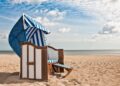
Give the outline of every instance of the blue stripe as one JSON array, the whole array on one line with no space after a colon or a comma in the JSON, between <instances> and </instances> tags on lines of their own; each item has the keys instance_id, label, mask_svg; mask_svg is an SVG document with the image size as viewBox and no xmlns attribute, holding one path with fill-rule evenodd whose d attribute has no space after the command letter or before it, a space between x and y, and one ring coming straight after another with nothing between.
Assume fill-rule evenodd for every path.
<instances>
[{"instance_id":1,"label":"blue stripe","mask_svg":"<svg viewBox=\"0 0 120 86\"><path fill-rule=\"evenodd\" d=\"M42 46L41 40L42 41L41 39L40 32L38 29L37 34L38 32L38 37L40 46Z\"/></svg>"},{"instance_id":2,"label":"blue stripe","mask_svg":"<svg viewBox=\"0 0 120 86\"><path fill-rule=\"evenodd\" d=\"M29 27L31 26L27 23L26 19L25 22L26 26L30 26Z\"/></svg>"},{"instance_id":3,"label":"blue stripe","mask_svg":"<svg viewBox=\"0 0 120 86\"><path fill-rule=\"evenodd\" d=\"M34 27L29 27L26 31L26 38L28 42L29 42L29 41L37 46L44 46L45 45L44 41L45 43L45 38L43 32L41 30Z\"/></svg>"},{"instance_id":4,"label":"blue stripe","mask_svg":"<svg viewBox=\"0 0 120 86\"><path fill-rule=\"evenodd\" d=\"M40 40L42 40L38 38L38 32L39 30L36 31L36 36L38 44L39 47L40 45Z\"/></svg>"},{"instance_id":5,"label":"blue stripe","mask_svg":"<svg viewBox=\"0 0 120 86\"><path fill-rule=\"evenodd\" d=\"M33 40L33 44L35 44L34 35L32 38Z\"/></svg>"},{"instance_id":6,"label":"blue stripe","mask_svg":"<svg viewBox=\"0 0 120 86\"><path fill-rule=\"evenodd\" d=\"M40 29L40 34L42 46L44 46L44 44L42 36L42 31Z\"/></svg>"},{"instance_id":7,"label":"blue stripe","mask_svg":"<svg viewBox=\"0 0 120 86\"><path fill-rule=\"evenodd\" d=\"M38 46L36 35L36 32L34 35L35 45Z\"/></svg>"},{"instance_id":8,"label":"blue stripe","mask_svg":"<svg viewBox=\"0 0 120 86\"><path fill-rule=\"evenodd\" d=\"M30 34L31 36L32 31L34 30L32 26L30 29L26 34L26 35L27 40Z\"/></svg>"},{"instance_id":9,"label":"blue stripe","mask_svg":"<svg viewBox=\"0 0 120 86\"><path fill-rule=\"evenodd\" d=\"M29 35L27 40L29 41L37 29L33 29L33 30L30 35Z\"/></svg>"},{"instance_id":10,"label":"blue stripe","mask_svg":"<svg viewBox=\"0 0 120 86\"><path fill-rule=\"evenodd\" d=\"M33 27L28 27L26 31L26 34L29 34L27 33L31 31Z\"/></svg>"}]
</instances>

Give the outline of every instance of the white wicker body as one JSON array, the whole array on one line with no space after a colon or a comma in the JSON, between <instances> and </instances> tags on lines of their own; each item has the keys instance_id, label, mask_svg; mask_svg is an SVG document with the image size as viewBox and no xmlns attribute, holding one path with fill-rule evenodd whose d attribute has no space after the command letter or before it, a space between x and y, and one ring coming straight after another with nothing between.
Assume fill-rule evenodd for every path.
<instances>
[{"instance_id":1,"label":"white wicker body","mask_svg":"<svg viewBox=\"0 0 120 86\"><path fill-rule=\"evenodd\" d=\"M29 79L42 80L46 80L48 79L47 66L47 52L44 51L47 49L44 49L45 47L44 48L40 47L39 48L34 46L30 44L22 44L22 49L21 64L21 72L20 74L22 75L20 75L22 79Z\"/></svg>"}]
</instances>

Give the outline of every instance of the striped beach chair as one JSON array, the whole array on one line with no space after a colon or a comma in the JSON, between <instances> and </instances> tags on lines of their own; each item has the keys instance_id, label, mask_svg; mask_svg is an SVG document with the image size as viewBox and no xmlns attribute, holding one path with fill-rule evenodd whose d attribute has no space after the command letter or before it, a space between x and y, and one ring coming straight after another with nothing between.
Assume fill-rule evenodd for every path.
<instances>
[{"instance_id":1,"label":"striped beach chair","mask_svg":"<svg viewBox=\"0 0 120 86\"><path fill-rule=\"evenodd\" d=\"M52 74L59 73L63 73L65 68L66 71L67 69L67 74L64 76L61 77L67 77L65 76L69 75L72 70L72 68L68 66L64 65L64 57L63 50L61 49L56 49L50 46L44 46L40 47L36 46L29 42L26 42L21 44L22 48L21 64L21 68L20 75L22 79L29 79L42 80L46 80L46 81L48 80L48 76Z\"/></svg>"}]
</instances>

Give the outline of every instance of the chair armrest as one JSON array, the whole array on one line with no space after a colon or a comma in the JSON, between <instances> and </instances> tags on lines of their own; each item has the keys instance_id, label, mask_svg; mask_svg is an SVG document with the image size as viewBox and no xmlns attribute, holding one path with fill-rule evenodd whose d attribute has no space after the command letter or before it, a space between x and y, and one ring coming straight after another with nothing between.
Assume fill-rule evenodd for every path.
<instances>
[{"instance_id":1,"label":"chair armrest","mask_svg":"<svg viewBox=\"0 0 120 86\"><path fill-rule=\"evenodd\" d=\"M50 46L46 46L48 47L48 56L51 56L48 58L53 59L55 58L59 60L55 63L64 64L64 50L62 49L56 49ZM62 72L60 73L64 72L64 68L57 67L57 68L56 72L60 72L58 73ZM50 51L49 52L49 50L50 50Z\"/></svg>"},{"instance_id":2,"label":"chair armrest","mask_svg":"<svg viewBox=\"0 0 120 86\"><path fill-rule=\"evenodd\" d=\"M53 57L57 56L55 57L58 58L58 63L63 64L64 64L64 50L62 49L55 49L54 47L48 46L47 47L53 52L50 53L49 49L48 52L51 57L50 58L52 57L51 54L56 54L57 52L57 55L53 56Z\"/></svg>"}]
</instances>

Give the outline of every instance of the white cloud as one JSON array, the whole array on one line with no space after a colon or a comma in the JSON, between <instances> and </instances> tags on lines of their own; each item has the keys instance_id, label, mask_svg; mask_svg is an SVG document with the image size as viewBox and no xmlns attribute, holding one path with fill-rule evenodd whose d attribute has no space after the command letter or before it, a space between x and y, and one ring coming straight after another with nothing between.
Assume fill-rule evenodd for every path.
<instances>
[{"instance_id":1,"label":"white cloud","mask_svg":"<svg viewBox=\"0 0 120 86\"><path fill-rule=\"evenodd\" d=\"M63 33L70 32L71 29L69 28L60 28L58 31Z\"/></svg>"},{"instance_id":2,"label":"white cloud","mask_svg":"<svg viewBox=\"0 0 120 86\"><path fill-rule=\"evenodd\" d=\"M49 28L49 27L53 27L60 24L60 22L58 22L64 18L65 12L60 12L59 10L55 10L49 11L47 9L43 11L40 11L44 13L48 16L40 17L40 16L35 18L36 22L37 21L46 27Z\"/></svg>"},{"instance_id":3,"label":"white cloud","mask_svg":"<svg viewBox=\"0 0 120 86\"><path fill-rule=\"evenodd\" d=\"M36 17L35 20L42 24L46 27L50 27L51 25L51 27L57 25L59 23L51 21L46 17Z\"/></svg>"},{"instance_id":4,"label":"white cloud","mask_svg":"<svg viewBox=\"0 0 120 86\"><path fill-rule=\"evenodd\" d=\"M73 0L65 1L63 0L63 2L70 4L73 6L75 6L79 8L77 9L82 9L80 8L84 9L85 12L89 14L87 15L91 15L96 16L96 18L103 20L104 20L105 24L104 22L103 28L100 29L103 29L107 24L107 28L111 27L111 24L108 23L112 23L112 27L113 25L114 29L111 29L119 32L120 30L119 25L120 27L120 9L119 11L120 5L120 0Z\"/></svg>"},{"instance_id":5,"label":"white cloud","mask_svg":"<svg viewBox=\"0 0 120 86\"><path fill-rule=\"evenodd\" d=\"M102 29L103 30L101 30L97 33L102 34L120 34L120 27L119 29L120 25L119 22L111 21L110 21L106 23Z\"/></svg>"},{"instance_id":6,"label":"white cloud","mask_svg":"<svg viewBox=\"0 0 120 86\"><path fill-rule=\"evenodd\" d=\"M41 3L49 0L11 0L12 3L20 3L24 2L31 3Z\"/></svg>"},{"instance_id":7,"label":"white cloud","mask_svg":"<svg viewBox=\"0 0 120 86\"><path fill-rule=\"evenodd\" d=\"M48 10L47 15L53 18L53 20L62 20L66 14L65 10L64 12L63 10L62 12L57 9L53 10L49 11Z\"/></svg>"},{"instance_id":8,"label":"white cloud","mask_svg":"<svg viewBox=\"0 0 120 86\"><path fill-rule=\"evenodd\" d=\"M58 25L60 20L64 19L64 17L66 13L67 12L61 12L57 9L48 11L46 8L45 10L41 10L42 15L43 14L46 14L46 16L42 17L37 17L34 19L41 23L45 26L47 27L52 26ZM37 10L37 12L38 12L38 11Z\"/></svg>"},{"instance_id":9,"label":"white cloud","mask_svg":"<svg viewBox=\"0 0 120 86\"><path fill-rule=\"evenodd\" d=\"M115 27L114 26L110 26L106 25L107 26L104 26L102 30L97 33L102 34L110 34L117 33L119 31L115 30Z\"/></svg>"},{"instance_id":10,"label":"white cloud","mask_svg":"<svg viewBox=\"0 0 120 86\"><path fill-rule=\"evenodd\" d=\"M107 42L111 43L118 42L120 43L120 35L118 34L113 34L115 35L111 34L94 34L90 36L89 40L93 41L94 42L102 42L100 43L104 42L102 43L109 43Z\"/></svg>"}]
</instances>

